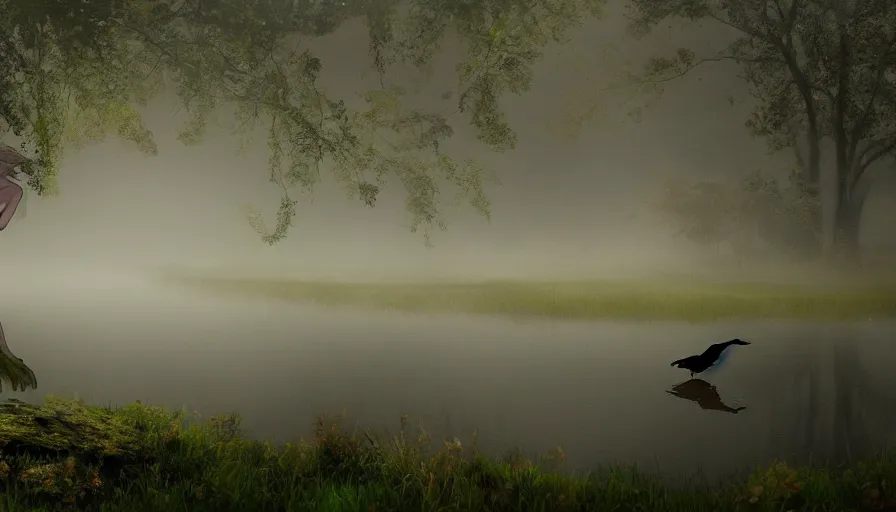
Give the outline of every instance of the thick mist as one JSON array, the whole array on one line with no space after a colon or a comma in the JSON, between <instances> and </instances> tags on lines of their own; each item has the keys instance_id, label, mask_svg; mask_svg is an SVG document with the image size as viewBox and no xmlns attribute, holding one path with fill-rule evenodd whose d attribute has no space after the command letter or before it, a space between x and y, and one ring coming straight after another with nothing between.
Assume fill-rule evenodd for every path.
<instances>
[{"instance_id":1,"label":"thick mist","mask_svg":"<svg viewBox=\"0 0 896 512\"><path fill-rule=\"evenodd\" d=\"M288 240L274 247L265 246L249 227L241 207L250 202L272 217L280 191L267 181L267 155L263 132L243 154L235 153L241 141L227 133L228 112L220 113L221 127L213 128L201 146L185 147L174 139L185 117L171 97L160 97L143 110L159 144L160 155L147 158L113 140L66 155L59 178L61 195L47 198L28 197L23 213L3 235L4 260L19 276L37 279L48 271L74 276L180 267L245 274L346 280L535 277L586 277L692 272L719 258L718 251L675 238L676 227L655 208L667 179L735 181L752 169L787 172L789 154L768 155L762 140L751 138L743 124L749 107L742 101L730 105L728 96L747 97L731 66L710 66L669 85L636 122L629 114L628 93L596 93L642 59L674 44L691 43L673 29L638 43L625 41L623 28L597 21L576 33L570 45L551 47L537 69L534 89L523 97L508 97L503 104L519 137L518 149L501 155L485 150L461 121L450 148L461 156L475 158L497 173L502 184L489 187L494 217L489 223L464 205L452 206L450 192L445 194L449 231L434 234L434 248L425 248L421 235L409 232L399 183L387 188L374 210L352 201L323 173L323 182L312 195L300 197L299 216ZM316 43L324 63L323 84L329 93L350 101L371 83L363 27L355 23ZM893 187L875 187L864 218L866 246L881 245L886 235ZM601 107L575 138L568 135L575 112L596 104ZM431 84L450 83L454 73L447 60L433 69ZM706 44L725 35L706 33ZM448 45L445 55L459 50Z\"/></svg>"},{"instance_id":2,"label":"thick mist","mask_svg":"<svg viewBox=\"0 0 896 512\"><path fill-rule=\"evenodd\" d=\"M793 164L789 152L769 155L764 141L751 137L745 125L750 98L732 65L711 65L672 83L636 117L630 111L639 102L629 90L605 90L652 54L680 45L716 45L726 33L669 27L640 42L629 42L613 8L606 19L579 29L567 46L550 46L536 70L532 92L502 101L518 137L517 149L500 155L486 150L460 119L449 149L495 170L501 183L488 187L494 217L489 222L465 205L450 206L450 190L444 198L449 230L434 233L431 249L408 226L403 191L396 182L383 190L373 210L351 199L324 173L313 195L301 195L294 228L284 242L268 247L250 227L243 209L248 203L260 208L272 222L280 190L269 182L264 132L241 153L239 139L230 135L226 109L201 146L184 147L175 137L186 116L169 93L142 109L159 145L159 156L145 157L114 140L65 155L61 166L58 197L30 196L1 238L4 280L0 317L11 348L35 371L41 386L24 397L37 400L47 394L77 396L91 402L121 404L136 400L210 414L238 410L253 436L288 440L304 435L316 415L343 411L377 428L395 429L401 413L423 423L437 439L479 431L486 450L497 452L518 444L534 452L564 444L576 469L618 460L671 469L731 471L783 457L844 459L892 440L895 387L891 375L893 322L870 317L853 322L742 320L698 325L686 322L580 321L386 313L246 297L215 297L166 285L157 278L169 272L311 280L382 281L693 276L741 280L814 281L820 274L769 251L761 261L739 266L730 247L704 247L675 236L678 227L657 207L668 180L716 180L733 186L754 169L785 175ZM332 35L312 43L323 62L322 87L350 103L372 84L364 26L349 23ZM668 363L733 336L751 340L713 380L726 406L745 408L736 414L714 413L665 393L688 376ZM896 244L892 229L896 180L886 168L872 170L874 189L866 205L862 231L863 258L875 272L893 266ZM447 43L420 101L454 80L450 54L461 50ZM580 127L576 118L597 105Z\"/></svg>"}]
</instances>

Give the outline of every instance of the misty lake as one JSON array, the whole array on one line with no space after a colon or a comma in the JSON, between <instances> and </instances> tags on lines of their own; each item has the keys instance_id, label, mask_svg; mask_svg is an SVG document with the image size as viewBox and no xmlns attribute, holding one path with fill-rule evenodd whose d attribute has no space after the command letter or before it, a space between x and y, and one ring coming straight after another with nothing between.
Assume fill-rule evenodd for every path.
<instances>
[{"instance_id":1,"label":"misty lake","mask_svg":"<svg viewBox=\"0 0 896 512\"><path fill-rule=\"evenodd\" d=\"M45 395L76 396L95 404L124 404L135 400L210 414L238 411L251 435L285 441L308 435L316 415L347 412L352 423L397 431L401 413L422 424L435 439L458 436L464 442L476 427L481 449L494 455L517 446L535 454L563 445L571 469L585 469L611 462L634 463L666 472L729 472L781 458L797 462L811 457L840 459L861 455L892 441L896 423L896 380L891 377L896 356L896 321L872 319L848 325L767 322L715 324L527 321L452 315L421 316L317 307L313 305L258 300L220 299L123 279L112 285L50 282L23 287L18 297L2 299L1 318L11 349L37 372L39 390L14 396L36 402ZM677 398L666 391L689 378L686 372L669 366L670 361L702 351L708 344L736 337L754 342L748 347L738 347L724 367L702 378L714 384L726 406L746 408L735 414L701 408L696 402Z\"/></svg>"}]
</instances>

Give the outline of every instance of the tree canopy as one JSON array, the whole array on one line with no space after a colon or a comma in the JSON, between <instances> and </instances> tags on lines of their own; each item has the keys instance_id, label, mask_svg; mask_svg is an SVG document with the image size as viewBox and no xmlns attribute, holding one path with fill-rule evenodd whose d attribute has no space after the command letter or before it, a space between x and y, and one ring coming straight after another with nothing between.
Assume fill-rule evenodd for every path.
<instances>
[{"instance_id":1,"label":"tree canopy","mask_svg":"<svg viewBox=\"0 0 896 512\"><path fill-rule=\"evenodd\" d=\"M636 33L644 35L662 21L671 19L717 23L730 28L734 35L729 44L714 53L701 55L690 49L680 48L674 54L651 59L642 78L645 82L662 82L672 80L705 63L729 60L738 64L756 102L747 124L754 134L765 137L773 151L793 146L798 149L806 188L817 197L822 160L823 141L831 141L835 150L836 192L835 229L831 230L845 246L854 246L857 242L859 218L867 189L861 186L866 170L875 163L894 154L896 140L896 3L886 0L773 0L751 1L708 0L632 0L629 15Z\"/></svg>"},{"instance_id":2,"label":"tree canopy","mask_svg":"<svg viewBox=\"0 0 896 512\"><path fill-rule=\"evenodd\" d=\"M513 148L517 140L498 104L503 95L525 93L532 82L532 68L546 43L563 41L568 30L599 11L604 0L404 0L0 0L0 118L8 129L24 139L23 152L31 157L22 170L30 187L40 195L56 193L56 178L64 152L115 135L132 142L147 155L158 151L152 134L143 122L138 108L166 88L173 88L191 116L178 137L186 144L201 144L210 117L224 106L235 107L234 125L243 136L264 126L270 151L270 180L284 190L274 229L267 229L260 215L253 211L250 222L270 245L284 238L296 213L295 191L311 191L325 169L352 195L372 207L382 185L395 179L407 190L406 209L412 217L412 230L422 229L427 240L432 227L445 227L440 204L440 184L448 182L483 215L491 215L481 168L471 161L458 159L444 151L441 143L452 135L458 118L472 124L480 141L498 152ZM306 48L309 40L331 33L354 18L366 23L371 67L380 75L379 87L365 92L366 108L353 109L320 87L318 78L326 62ZM451 112L426 111L407 106L405 88L389 74L396 63L426 70L448 36L460 39L466 52L456 68L457 82L443 93L455 99Z\"/></svg>"}]
</instances>

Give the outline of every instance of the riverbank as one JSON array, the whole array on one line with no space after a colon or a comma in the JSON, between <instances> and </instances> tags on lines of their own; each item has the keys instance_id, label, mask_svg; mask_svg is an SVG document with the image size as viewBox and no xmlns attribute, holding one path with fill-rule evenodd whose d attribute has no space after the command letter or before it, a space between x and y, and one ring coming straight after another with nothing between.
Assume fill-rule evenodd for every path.
<instances>
[{"instance_id":1,"label":"riverbank","mask_svg":"<svg viewBox=\"0 0 896 512\"><path fill-rule=\"evenodd\" d=\"M712 512L747 510L892 510L896 503L887 495L896 478L896 457L886 455L841 469L798 467L776 464L716 487L695 484L687 488L665 486L661 479L630 468L607 469L587 475L560 474L565 454L561 448L535 462L518 457L494 461L476 452L475 433L469 443L438 443L437 450L422 432L409 428L406 419L400 419L400 432L392 438L365 432L350 435L335 423L320 421L311 440L283 446L247 440L240 431L238 418L229 415L198 422L163 409L135 404L115 410L93 407L69 400L50 399L42 407L11 401L0 406L0 511L53 510L53 504L65 503L69 509L116 511L164 511L181 510L218 512L254 510L324 511L429 510L476 512L480 510L582 511L629 510Z\"/></svg>"},{"instance_id":2,"label":"riverbank","mask_svg":"<svg viewBox=\"0 0 896 512\"><path fill-rule=\"evenodd\" d=\"M166 282L221 296L243 296L314 302L331 306L344 306L423 313L453 313L586 320L611 319L707 322L736 319L822 320L843 321L896 318L896 286L875 284L818 286L684 281L609 280L557 281L498 281L419 283L350 283L289 280L167 276Z\"/></svg>"}]
</instances>

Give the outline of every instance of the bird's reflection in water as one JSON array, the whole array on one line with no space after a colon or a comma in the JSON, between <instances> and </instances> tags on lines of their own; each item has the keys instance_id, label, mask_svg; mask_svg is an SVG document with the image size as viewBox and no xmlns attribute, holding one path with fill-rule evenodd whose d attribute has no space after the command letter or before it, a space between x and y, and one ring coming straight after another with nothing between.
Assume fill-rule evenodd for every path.
<instances>
[{"instance_id":1,"label":"bird's reflection in water","mask_svg":"<svg viewBox=\"0 0 896 512\"><path fill-rule=\"evenodd\" d=\"M701 379L692 379L675 386L666 392L676 397L696 402L703 410L714 410L736 414L746 408L744 407L738 407L734 408L727 405L723 402L715 386Z\"/></svg>"}]
</instances>

